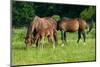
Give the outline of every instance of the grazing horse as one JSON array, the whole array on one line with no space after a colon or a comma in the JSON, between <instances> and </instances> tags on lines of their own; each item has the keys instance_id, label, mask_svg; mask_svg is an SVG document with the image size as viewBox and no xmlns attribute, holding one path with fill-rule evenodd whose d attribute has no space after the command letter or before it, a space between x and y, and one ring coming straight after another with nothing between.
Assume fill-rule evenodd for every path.
<instances>
[{"instance_id":1,"label":"grazing horse","mask_svg":"<svg viewBox=\"0 0 100 67\"><path fill-rule=\"evenodd\" d=\"M54 32L55 31L56 31L56 25L57 27L56 21L49 17L45 17L41 18L37 16L35 16L29 26L27 30L26 38L25 39L25 43L28 45L29 43L31 47L32 46L32 42L35 42L35 38L34 38L39 31L43 29L50 28L52 28ZM54 34L54 40L57 41L56 34L56 32ZM28 43L26 43L26 42L27 42Z\"/></svg>"},{"instance_id":2,"label":"grazing horse","mask_svg":"<svg viewBox=\"0 0 100 67\"><path fill-rule=\"evenodd\" d=\"M54 43L54 33L55 33L53 29L54 28L45 28L47 29L42 29L38 32L37 33L35 37L34 36L36 44L37 48L38 46L38 42L42 42L41 43L43 47L43 44L42 43L44 43L44 38L47 37L49 38L47 39L52 41L52 43ZM55 48L55 45L53 44L53 48Z\"/></svg>"},{"instance_id":3,"label":"grazing horse","mask_svg":"<svg viewBox=\"0 0 100 67\"><path fill-rule=\"evenodd\" d=\"M64 17L63 19L62 17L62 20L58 22L57 26L57 30L58 28L61 32L62 46L64 46L64 42L66 42L66 32L77 32L78 30L78 38L77 43L78 43L81 37L81 33L83 35L84 41L85 43L86 36L85 29L87 28L87 24L86 21L78 18L70 19Z\"/></svg>"}]
</instances>

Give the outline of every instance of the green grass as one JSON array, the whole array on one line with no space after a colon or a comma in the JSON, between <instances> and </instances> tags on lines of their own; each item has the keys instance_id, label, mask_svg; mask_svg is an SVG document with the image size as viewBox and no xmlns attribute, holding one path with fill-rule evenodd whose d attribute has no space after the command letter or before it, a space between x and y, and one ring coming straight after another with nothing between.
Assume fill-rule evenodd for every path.
<instances>
[{"instance_id":1,"label":"green grass","mask_svg":"<svg viewBox=\"0 0 100 67\"><path fill-rule=\"evenodd\" d=\"M46 39L43 49L39 47L40 48L36 48L34 47L27 50L25 48L24 39L26 32L26 28L22 28L20 29L13 29L12 34L12 65L19 65L34 64L40 64L53 63L68 62L72 62L87 61L92 61L96 60L95 49L96 45L95 44L95 31L88 34L87 37L86 43L84 46L83 39L79 41L81 42L78 45L77 42L77 33L68 33L67 36L67 42L64 47L61 47L61 39L60 32L57 32L58 42L58 44L56 48L54 50L52 44L48 44L48 42Z\"/></svg>"}]
</instances>

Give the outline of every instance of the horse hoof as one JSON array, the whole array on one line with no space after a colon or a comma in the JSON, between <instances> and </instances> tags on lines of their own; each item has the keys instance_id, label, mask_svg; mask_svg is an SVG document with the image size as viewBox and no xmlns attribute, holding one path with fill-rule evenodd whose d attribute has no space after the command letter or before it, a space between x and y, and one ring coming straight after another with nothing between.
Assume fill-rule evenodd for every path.
<instances>
[{"instance_id":1,"label":"horse hoof","mask_svg":"<svg viewBox=\"0 0 100 67\"><path fill-rule=\"evenodd\" d=\"M65 45L63 44L60 46L63 47Z\"/></svg>"}]
</instances>

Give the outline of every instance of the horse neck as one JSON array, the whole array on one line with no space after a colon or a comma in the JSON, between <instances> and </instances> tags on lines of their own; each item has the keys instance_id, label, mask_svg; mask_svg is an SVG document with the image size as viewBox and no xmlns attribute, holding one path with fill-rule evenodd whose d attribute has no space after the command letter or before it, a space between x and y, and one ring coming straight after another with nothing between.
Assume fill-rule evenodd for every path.
<instances>
[{"instance_id":1,"label":"horse neck","mask_svg":"<svg viewBox=\"0 0 100 67\"><path fill-rule=\"evenodd\" d=\"M27 36L28 38L32 36L32 27L30 26L28 27Z\"/></svg>"}]
</instances>

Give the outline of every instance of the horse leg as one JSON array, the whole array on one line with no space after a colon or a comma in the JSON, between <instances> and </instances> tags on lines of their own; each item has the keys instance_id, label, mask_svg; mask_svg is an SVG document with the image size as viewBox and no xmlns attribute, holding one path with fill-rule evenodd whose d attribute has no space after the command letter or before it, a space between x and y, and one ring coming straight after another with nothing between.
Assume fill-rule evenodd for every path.
<instances>
[{"instance_id":1,"label":"horse leg","mask_svg":"<svg viewBox=\"0 0 100 67\"><path fill-rule=\"evenodd\" d=\"M39 38L37 39L36 40L36 47L38 47Z\"/></svg>"},{"instance_id":2,"label":"horse leg","mask_svg":"<svg viewBox=\"0 0 100 67\"><path fill-rule=\"evenodd\" d=\"M50 38L51 39L53 46L54 49L55 47L55 46L54 42L55 44L54 37L51 33Z\"/></svg>"},{"instance_id":3,"label":"horse leg","mask_svg":"<svg viewBox=\"0 0 100 67\"><path fill-rule=\"evenodd\" d=\"M84 40L84 44L86 40L85 41L86 37L86 34L84 30L82 33Z\"/></svg>"},{"instance_id":4,"label":"horse leg","mask_svg":"<svg viewBox=\"0 0 100 67\"><path fill-rule=\"evenodd\" d=\"M42 37L41 42L42 48L43 50L44 41L44 37Z\"/></svg>"},{"instance_id":5,"label":"horse leg","mask_svg":"<svg viewBox=\"0 0 100 67\"><path fill-rule=\"evenodd\" d=\"M63 48L64 44L64 31L61 31L61 33L62 45L61 45Z\"/></svg>"},{"instance_id":6,"label":"horse leg","mask_svg":"<svg viewBox=\"0 0 100 67\"><path fill-rule=\"evenodd\" d=\"M64 40L66 43L66 32L64 32Z\"/></svg>"},{"instance_id":7,"label":"horse leg","mask_svg":"<svg viewBox=\"0 0 100 67\"><path fill-rule=\"evenodd\" d=\"M38 39L36 42L36 47L38 47Z\"/></svg>"},{"instance_id":8,"label":"horse leg","mask_svg":"<svg viewBox=\"0 0 100 67\"><path fill-rule=\"evenodd\" d=\"M52 37L53 47L54 48L55 48L55 44L54 37Z\"/></svg>"},{"instance_id":9,"label":"horse leg","mask_svg":"<svg viewBox=\"0 0 100 67\"><path fill-rule=\"evenodd\" d=\"M78 31L78 38L77 42L78 44L81 37L81 31Z\"/></svg>"},{"instance_id":10,"label":"horse leg","mask_svg":"<svg viewBox=\"0 0 100 67\"><path fill-rule=\"evenodd\" d=\"M48 38L48 42L51 43L51 40L49 35Z\"/></svg>"},{"instance_id":11,"label":"horse leg","mask_svg":"<svg viewBox=\"0 0 100 67\"><path fill-rule=\"evenodd\" d=\"M56 37L57 33L54 33L54 37L53 35L56 46L58 44L57 35Z\"/></svg>"}]
</instances>

